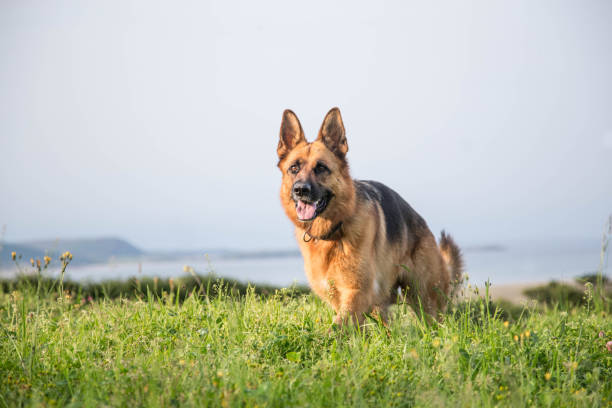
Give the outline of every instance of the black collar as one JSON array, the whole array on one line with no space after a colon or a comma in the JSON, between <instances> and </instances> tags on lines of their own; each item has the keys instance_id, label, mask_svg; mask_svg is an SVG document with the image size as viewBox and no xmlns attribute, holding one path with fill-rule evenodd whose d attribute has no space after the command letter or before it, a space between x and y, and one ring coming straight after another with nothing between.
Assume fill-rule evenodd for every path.
<instances>
[{"instance_id":1,"label":"black collar","mask_svg":"<svg viewBox=\"0 0 612 408\"><path fill-rule=\"evenodd\" d=\"M314 239L323 240L331 240L331 237L342 227L343 223L343 221L341 221L335 225L330 231L325 234L321 236L314 236L310 234L308 230L305 231L303 237L304 242L310 242L314 237ZM311 237L308 239L306 239L306 235L307 236Z\"/></svg>"}]
</instances>

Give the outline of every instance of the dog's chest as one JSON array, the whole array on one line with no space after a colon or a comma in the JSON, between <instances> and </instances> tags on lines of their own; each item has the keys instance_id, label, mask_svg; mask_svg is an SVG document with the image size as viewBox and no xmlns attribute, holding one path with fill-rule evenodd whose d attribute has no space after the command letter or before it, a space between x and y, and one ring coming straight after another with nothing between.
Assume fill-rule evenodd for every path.
<instances>
[{"instance_id":1,"label":"dog's chest","mask_svg":"<svg viewBox=\"0 0 612 408\"><path fill-rule=\"evenodd\" d=\"M350 256L350 254L345 253L340 245L336 244L321 243L318 245L308 245L306 244L301 246L305 267L305 272L312 288L315 293L324 298L331 300L337 295L338 288L344 285L345 280L355 273Z\"/></svg>"}]
</instances>

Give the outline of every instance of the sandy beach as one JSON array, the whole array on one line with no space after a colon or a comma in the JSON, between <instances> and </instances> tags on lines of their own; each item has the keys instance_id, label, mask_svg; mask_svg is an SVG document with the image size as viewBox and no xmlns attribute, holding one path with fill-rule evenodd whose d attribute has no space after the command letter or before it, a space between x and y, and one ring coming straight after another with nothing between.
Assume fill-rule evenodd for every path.
<instances>
[{"instance_id":1,"label":"sandy beach","mask_svg":"<svg viewBox=\"0 0 612 408\"><path fill-rule=\"evenodd\" d=\"M524 290L540 286L545 286L549 284L549 281L543 281L541 282L533 282L521 283L503 284L499 285L491 284L489 291L492 300L502 300L509 301L516 304L523 304L530 299L524 295ZM558 282L564 284L576 287L578 289L583 289L583 286L572 280L563 280ZM478 286L480 295L484 295L484 286ZM468 288L465 293L468 294L470 290Z\"/></svg>"},{"instance_id":2,"label":"sandy beach","mask_svg":"<svg viewBox=\"0 0 612 408\"><path fill-rule=\"evenodd\" d=\"M505 300L517 304L521 304L529 300L527 296L525 296L523 292L527 289L547 284L547 282L532 282L530 283L506 284L498 285L492 284L489 290L490 295L493 300ZM482 288L480 288L482 293Z\"/></svg>"}]
</instances>

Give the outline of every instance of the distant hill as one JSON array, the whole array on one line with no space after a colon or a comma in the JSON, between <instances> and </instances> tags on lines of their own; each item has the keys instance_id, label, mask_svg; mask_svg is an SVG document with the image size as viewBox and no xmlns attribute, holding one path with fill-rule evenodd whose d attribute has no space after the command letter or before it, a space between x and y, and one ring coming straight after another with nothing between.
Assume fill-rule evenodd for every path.
<instances>
[{"instance_id":1,"label":"distant hill","mask_svg":"<svg viewBox=\"0 0 612 408\"><path fill-rule=\"evenodd\" d=\"M142 256L145 252L124 240L116 238L98 238L96 239L86 239L48 240L32 241L20 243L4 243L0 252L1 262L0 267L7 267L10 262L11 251L13 251L22 256L22 262L29 262L29 258L37 258L41 259L44 255L49 255L55 263L63 252L69 251L74 255L73 264L98 263L108 262L112 258L130 258Z\"/></svg>"}]
</instances>

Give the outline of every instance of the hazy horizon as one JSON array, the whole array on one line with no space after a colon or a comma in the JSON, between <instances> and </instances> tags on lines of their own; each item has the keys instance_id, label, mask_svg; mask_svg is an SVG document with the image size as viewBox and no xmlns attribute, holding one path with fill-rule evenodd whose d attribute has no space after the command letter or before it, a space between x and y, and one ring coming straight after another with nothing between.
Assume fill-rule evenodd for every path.
<instances>
[{"instance_id":1,"label":"hazy horizon","mask_svg":"<svg viewBox=\"0 0 612 408\"><path fill-rule=\"evenodd\" d=\"M0 228L6 224L6 242L40 239L118 236L144 249L221 248L252 250L296 247L291 226L280 206L276 147L282 111L289 107L298 114L308 139L313 140L327 110L339 105L347 128L348 158L354 178L379 180L397 191L423 216L436 236L444 228L462 245L499 244L525 241L599 241L612 204L612 3L604 0L576 3L569 1L523 1L501 4L479 1L464 3L364 3L212 2L171 4L140 1L80 2L8 1L0 3Z\"/></svg>"}]
</instances>

